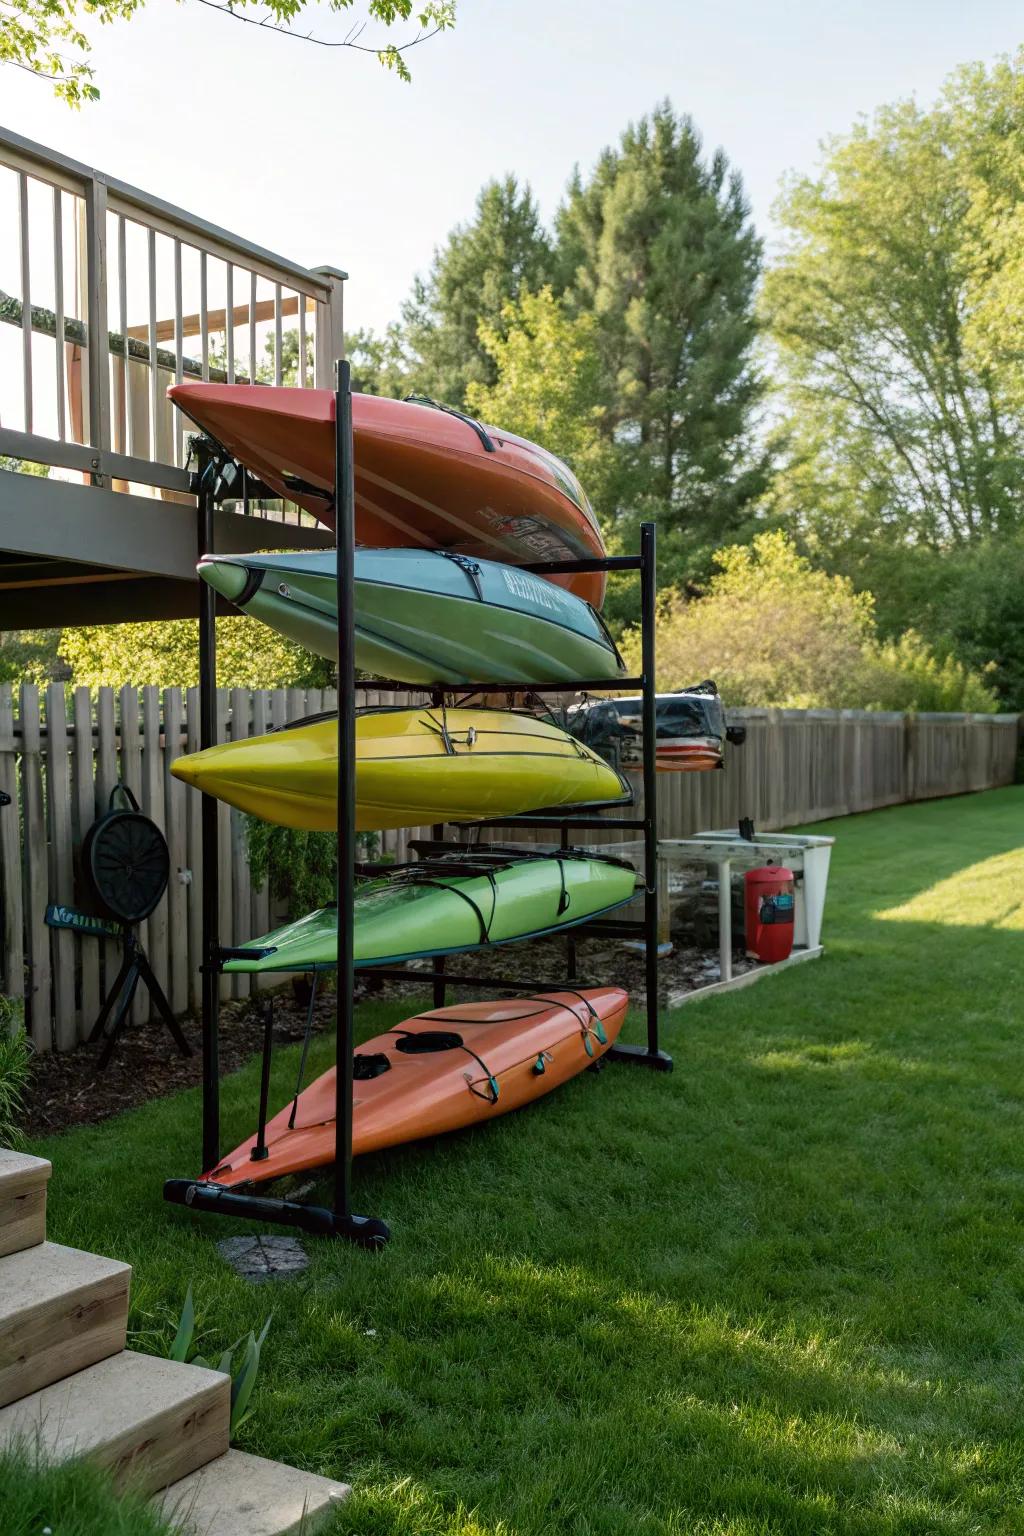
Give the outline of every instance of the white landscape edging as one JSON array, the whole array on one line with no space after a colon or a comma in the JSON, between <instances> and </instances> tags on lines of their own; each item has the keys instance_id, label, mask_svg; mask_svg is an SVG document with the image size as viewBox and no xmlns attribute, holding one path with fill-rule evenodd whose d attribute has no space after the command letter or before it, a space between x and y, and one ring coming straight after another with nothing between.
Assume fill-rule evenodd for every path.
<instances>
[{"instance_id":1,"label":"white landscape edging","mask_svg":"<svg viewBox=\"0 0 1024 1536\"><path fill-rule=\"evenodd\" d=\"M761 965L726 980L708 984L678 996L670 1004L670 1009L690 1004L710 996L744 988L766 977L807 961L821 958L825 948L820 944L812 948L796 949L784 960L768 965Z\"/></svg>"}]
</instances>

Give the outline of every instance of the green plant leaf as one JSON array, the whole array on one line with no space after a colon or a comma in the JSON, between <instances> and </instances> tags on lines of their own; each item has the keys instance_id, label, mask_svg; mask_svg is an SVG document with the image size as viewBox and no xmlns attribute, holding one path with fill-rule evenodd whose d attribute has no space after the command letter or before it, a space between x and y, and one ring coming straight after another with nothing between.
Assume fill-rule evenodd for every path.
<instances>
[{"instance_id":1,"label":"green plant leaf","mask_svg":"<svg viewBox=\"0 0 1024 1536\"><path fill-rule=\"evenodd\" d=\"M195 1329L195 1315L191 1284L188 1288L176 1335L168 1355L171 1361L185 1362L193 1340Z\"/></svg>"},{"instance_id":2,"label":"green plant leaf","mask_svg":"<svg viewBox=\"0 0 1024 1536\"><path fill-rule=\"evenodd\" d=\"M258 1338L251 1331L247 1340L242 1364L232 1383L231 1406L231 1431L232 1437L249 1416L247 1409L259 1369L261 1350L271 1323L271 1315L266 1320Z\"/></svg>"}]
</instances>

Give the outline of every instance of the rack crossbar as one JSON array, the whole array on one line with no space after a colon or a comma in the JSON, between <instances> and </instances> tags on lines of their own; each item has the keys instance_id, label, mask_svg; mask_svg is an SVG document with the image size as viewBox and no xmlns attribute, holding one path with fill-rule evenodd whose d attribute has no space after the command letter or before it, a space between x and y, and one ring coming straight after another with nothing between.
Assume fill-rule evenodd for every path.
<instances>
[{"instance_id":1,"label":"rack crossbar","mask_svg":"<svg viewBox=\"0 0 1024 1536\"><path fill-rule=\"evenodd\" d=\"M583 559L574 561L556 561L536 562L524 565L520 568L530 573L551 575L560 574L579 574L608 573L616 571L642 570L643 555Z\"/></svg>"},{"instance_id":2,"label":"rack crossbar","mask_svg":"<svg viewBox=\"0 0 1024 1536\"><path fill-rule=\"evenodd\" d=\"M564 680L560 682L539 683L518 681L477 682L461 684L439 683L422 686L422 691L471 697L481 693L543 694L606 691L616 692L625 689L641 690L645 680L640 677L608 678L593 680ZM375 678L357 682L355 686L358 691L409 691L411 685L392 679Z\"/></svg>"}]
</instances>

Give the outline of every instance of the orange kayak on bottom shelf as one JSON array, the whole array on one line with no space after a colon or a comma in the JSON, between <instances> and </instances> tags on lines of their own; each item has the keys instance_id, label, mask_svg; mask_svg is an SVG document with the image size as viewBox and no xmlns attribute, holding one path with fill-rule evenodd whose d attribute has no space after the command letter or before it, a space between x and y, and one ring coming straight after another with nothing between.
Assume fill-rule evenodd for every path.
<instances>
[{"instance_id":1,"label":"orange kayak on bottom shelf","mask_svg":"<svg viewBox=\"0 0 1024 1536\"><path fill-rule=\"evenodd\" d=\"M608 987L577 992L557 989L527 998L470 1002L422 1013L359 1046L355 1056L353 1151L356 1155L468 1127L522 1107L574 1077L604 1054L619 1034L629 1000L623 989ZM228 1188L264 1181L334 1163L336 1070L332 1067L266 1124L266 1157L254 1161L255 1134L203 1177L204 1181Z\"/></svg>"}]
</instances>

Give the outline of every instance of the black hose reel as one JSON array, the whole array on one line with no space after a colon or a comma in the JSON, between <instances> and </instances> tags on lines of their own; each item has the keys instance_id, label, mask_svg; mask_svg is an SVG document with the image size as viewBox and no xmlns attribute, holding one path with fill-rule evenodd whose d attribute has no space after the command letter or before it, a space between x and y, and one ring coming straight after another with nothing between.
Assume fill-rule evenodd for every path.
<instances>
[{"instance_id":1,"label":"black hose reel","mask_svg":"<svg viewBox=\"0 0 1024 1536\"><path fill-rule=\"evenodd\" d=\"M139 982L143 982L183 1057L192 1053L135 931L138 925L152 914L163 898L170 878L170 858L166 839L155 822L142 813L129 786L119 782L111 792L107 811L94 822L85 835L80 852L80 875L88 901L95 914L118 926L124 951L121 968L109 989L88 1039L91 1044L102 1038L111 1013L114 1017L98 1064L101 1070L108 1064L118 1035L128 1016Z\"/></svg>"}]
</instances>

